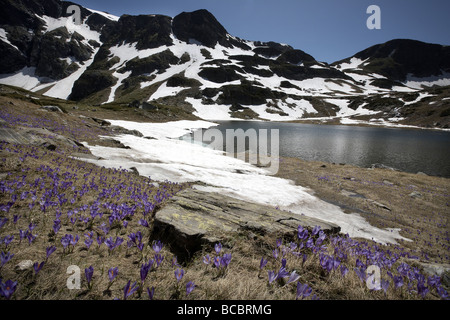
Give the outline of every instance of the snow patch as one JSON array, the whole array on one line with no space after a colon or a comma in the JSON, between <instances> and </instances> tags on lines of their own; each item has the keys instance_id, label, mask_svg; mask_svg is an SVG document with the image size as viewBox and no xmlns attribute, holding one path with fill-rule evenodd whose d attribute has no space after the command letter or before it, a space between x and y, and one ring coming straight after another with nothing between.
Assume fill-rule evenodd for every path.
<instances>
[{"instance_id":1,"label":"snow patch","mask_svg":"<svg viewBox=\"0 0 450 320\"><path fill-rule=\"evenodd\" d=\"M6 30L2 28L0 28L0 40L1 40L6 43L8 44L17 50L20 51L17 46L13 45L8 39Z\"/></svg>"},{"instance_id":2,"label":"snow patch","mask_svg":"<svg viewBox=\"0 0 450 320\"><path fill-rule=\"evenodd\" d=\"M280 208L298 214L302 214L338 224L343 233L347 233L352 237L359 237L372 239L381 243L396 243L396 239L410 240L400 236L398 231L382 229L371 226L361 215L344 213L339 207L323 201L312 195L310 190L300 186L295 185L292 181L270 176L266 170L237 159L225 156L222 152L174 138L179 137L188 131L208 124L204 122L186 121L155 124L108 120L114 125L118 125L128 129L141 131L145 136L149 135L157 138L151 140L130 135L123 135L115 138L132 149L121 149L87 145L93 154L103 160L85 160L106 167L117 167L121 166L125 168L136 167L140 174L161 181L168 180L176 182L199 181L208 185L194 187L207 192L216 192L239 199ZM169 134L172 139L165 138Z\"/></svg>"},{"instance_id":3,"label":"snow patch","mask_svg":"<svg viewBox=\"0 0 450 320\"><path fill-rule=\"evenodd\" d=\"M120 18L120 17L104 12L91 9L87 8L86 9L94 13L96 13L105 17L110 20L114 21L118 21Z\"/></svg>"},{"instance_id":4,"label":"snow patch","mask_svg":"<svg viewBox=\"0 0 450 320\"><path fill-rule=\"evenodd\" d=\"M173 96L177 95L180 91L187 89L184 87L167 87L167 81L160 85L159 87L155 93L150 97L148 101L155 100L159 98L169 96Z\"/></svg>"}]
</instances>

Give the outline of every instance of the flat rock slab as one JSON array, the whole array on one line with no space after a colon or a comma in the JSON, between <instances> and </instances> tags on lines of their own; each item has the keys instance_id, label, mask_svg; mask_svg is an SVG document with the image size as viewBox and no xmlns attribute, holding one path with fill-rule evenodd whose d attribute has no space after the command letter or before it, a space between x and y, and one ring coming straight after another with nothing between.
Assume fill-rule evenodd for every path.
<instances>
[{"instance_id":1,"label":"flat rock slab","mask_svg":"<svg viewBox=\"0 0 450 320\"><path fill-rule=\"evenodd\" d=\"M18 127L20 126L13 128L5 128L7 127L0 128L0 141L5 141L9 143L16 144L30 145L37 146L44 146L52 144L58 142L65 145L69 147L80 146L84 146L76 141L68 138L64 136L54 133L44 128L34 128Z\"/></svg>"},{"instance_id":2,"label":"flat rock slab","mask_svg":"<svg viewBox=\"0 0 450 320\"><path fill-rule=\"evenodd\" d=\"M336 233L340 232L340 227L332 223L309 217L278 210L272 207L243 201L219 194L200 191L193 189L187 189L178 193L166 203L164 207L155 214L153 236L154 237L170 244L173 250L178 251L179 257L192 255L205 244L212 244L220 240L220 235L225 233L243 231L247 230L259 234L277 234L277 236L296 236L298 225L311 228L318 226L327 233Z\"/></svg>"}]
</instances>

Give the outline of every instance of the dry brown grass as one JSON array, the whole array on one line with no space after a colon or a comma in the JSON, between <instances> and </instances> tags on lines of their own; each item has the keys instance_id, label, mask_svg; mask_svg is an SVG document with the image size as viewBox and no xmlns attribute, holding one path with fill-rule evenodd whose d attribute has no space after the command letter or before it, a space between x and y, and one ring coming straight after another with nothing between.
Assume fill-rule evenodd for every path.
<instances>
[{"instance_id":1,"label":"dry brown grass","mask_svg":"<svg viewBox=\"0 0 450 320\"><path fill-rule=\"evenodd\" d=\"M98 197L102 189L124 185L119 196L102 200L118 204L125 203L131 206L137 202L131 196L138 189L152 197L159 190L165 188L171 193L189 186L164 183L154 186L150 180L127 171L107 169L69 158L72 151L59 147L55 152L38 147L3 144L0 153L0 179L2 183L13 181L14 192L0 191L0 203L2 207L10 201L13 193L19 197L9 211L0 210L0 218L7 217L8 221L0 230L0 239L13 234L14 240L7 247L1 243L1 251L14 253L14 257L1 268L0 275L3 282L10 279L19 283L12 299L25 300L70 300L74 299L97 300L123 298L123 289L128 280L140 282L140 270L142 263L154 257L151 238L152 218L147 216L151 228L140 226L138 221L143 218L142 208L138 208L134 216L127 217L128 227L115 223L108 236L124 238L125 242L111 253L103 243L99 249L95 240L89 251L84 244L85 233L93 231L95 236L103 234L98 228L101 223L108 224L109 211L105 209L105 215L91 227L79 221L72 225L67 216L67 212L83 205L91 205ZM399 253L406 251L424 258L424 252L433 260L448 263L448 200L449 180L396 172L373 170L344 166L302 161L297 159L282 159L279 176L288 178L304 186L308 186L320 197L363 212L370 223L378 227L400 227L405 237L412 238L414 242L382 248ZM173 252L166 244L161 253L165 258L160 267L151 271L145 281L142 294L134 294L130 299L148 299L145 289L155 287L155 299L162 300L176 299L197 300L291 300L296 298L296 283L268 283L268 270L278 271L281 265L281 258L275 260L272 255L278 235L256 235L244 232L218 235L223 245L222 253L232 253L232 259L225 273L220 275L218 270L201 262L204 255L214 255L214 248L205 247L181 266L172 266ZM313 289L310 298L315 294L321 299L366 300L377 299L419 299L416 293L410 294L405 286L400 290L395 290L392 283L387 291L370 291L353 270L358 256L349 255L348 259L341 262L350 269L345 278L337 269L328 274L320 265L319 256L303 249L309 255L306 263L290 253L286 253L287 269L300 275L299 282L307 284ZM53 179L40 166L49 166L61 180L66 172L77 175L71 180L78 191L92 182L99 186L98 190L91 188L73 203L51 206L43 213L38 200L30 210L31 195L20 201L22 191L36 191L37 200L44 195L45 190L51 188ZM95 144L97 130L105 131L91 122L81 121L77 114L55 115L51 113L44 113L57 123L65 123L68 128L85 126L94 129L82 136L74 134L73 138L83 137ZM24 271L17 271L15 265L24 260L39 262L46 260L46 247L52 245L58 247L37 275L32 268ZM81 269L81 290L69 290L66 285L68 277L67 268L75 264ZM37 106L15 100L15 105L9 105L8 110L17 114L42 115ZM390 212L369 204L364 199L345 196L341 193L342 189L356 192L391 207ZM142 231L144 247L142 254L136 247L126 248L127 235L138 231ZM65 233L81 236L72 253L64 252L60 241ZM39 235L30 245L26 238L19 242L19 230L27 230L31 222L37 226L32 233ZM57 209L61 210L62 227L55 237L51 232ZM113 267L119 267L119 274L108 291L109 282L106 271ZM92 288L88 290L83 269L94 266ZM185 274L178 287L174 274L175 268L184 268ZM197 287L189 296L184 295L187 281L194 281ZM409 197L411 185L423 195L420 199ZM332 254L335 248L328 237L325 241L326 253ZM65 197L70 200L76 195L71 188L65 188ZM260 273L259 264L262 256L270 261ZM403 261L415 266L413 261L402 258L394 264L393 271ZM375 243L361 240L360 245L370 249ZM425 299L440 299L433 289ZM429 233L436 238L434 246L428 246ZM19 188L17 182L25 176L26 185ZM29 186L39 177L43 180L34 187ZM90 217L88 211L80 213L80 217ZM296 239L283 239L284 246ZM384 179L393 182L393 186L383 183ZM12 222L16 214L20 216L17 223ZM389 279L384 269L382 279ZM27 153L38 158L29 157L22 160ZM329 180L318 180L327 175ZM46 187L38 188L43 181Z\"/></svg>"}]
</instances>

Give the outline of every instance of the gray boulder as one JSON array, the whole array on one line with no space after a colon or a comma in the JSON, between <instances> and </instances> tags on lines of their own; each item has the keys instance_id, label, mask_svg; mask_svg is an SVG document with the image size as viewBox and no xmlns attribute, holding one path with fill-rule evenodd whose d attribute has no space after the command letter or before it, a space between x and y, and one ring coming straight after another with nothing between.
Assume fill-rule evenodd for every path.
<instances>
[{"instance_id":1,"label":"gray boulder","mask_svg":"<svg viewBox=\"0 0 450 320\"><path fill-rule=\"evenodd\" d=\"M204 245L210 245L220 240L221 235L245 231L261 235L272 234L287 238L296 236L298 226L309 227L319 226L327 233L338 233L341 229L337 225L310 217L294 214L276 209L271 207L239 200L216 193L209 193L187 188L170 199L162 209L156 212L154 219L153 238L162 240L170 245L180 259L185 259L191 256Z\"/></svg>"}]
</instances>

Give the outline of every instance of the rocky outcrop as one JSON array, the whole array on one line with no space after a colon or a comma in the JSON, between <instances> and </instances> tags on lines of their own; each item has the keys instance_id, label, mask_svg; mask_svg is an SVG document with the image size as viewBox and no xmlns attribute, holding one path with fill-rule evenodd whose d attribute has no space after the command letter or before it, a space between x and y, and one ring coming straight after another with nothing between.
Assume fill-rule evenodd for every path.
<instances>
[{"instance_id":1,"label":"rocky outcrop","mask_svg":"<svg viewBox=\"0 0 450 320\"><path fill-rule=\"evenodd\" d=\"M117 82L117 78L114 77L110 71L100 70L88 70L82 74L82 75L74 84L71 95L69 97L70 100L79 101L95 93L108 88L112 86Z\"/></svg>"},{"instance_id":2,"label":"rocky outcrop","mask_svg":"<svg viewBox=\"0 0 450 320\"><path fill-rule=\"evenodd\" d=\"M135 58L126 63L126 66L122 69L119 70L119 72L131 71L132 72L131 76L143 75L144 74L149 74L155 71L162 73L164 71L172 65L179 63L180 59L175 56L169 49L161 52L142 59Z\"/></svg>"},{"instance_id":3,"label":"rocky outcrop","mask_svg":"<svg viewBox=\"0 0 450 320\"><path fill-rule=\"evenodd\" d=\"M7 128L3 127L5 128L0 128L0 141L5 141L9 143L16 144L30 145L37 146L42 146L50 150L55 150L58 144L63 145L67 147L78 147L83 145L77 141L73 140L61 135L52 132L44 128L29 128L23 127Z\"/></svg>"},{"instance_id":4,"label":"rocky outcrop","mask_svg":"<svg viewBox=\"0 0 450 320\"><path fill-rule=\"evenodd\" d=\"M212 244L220 240L221 235L245 231L260 235L275 234L280 237L291 237L296 235L298 226L309 227L320 226L325 232L336 233L340 232L340 227L331 223L312 218L283 211L271 207L239 200L215 193L209 193L191 189L186 189L170 199L162 209L156 212L154 219L153 237L168 242L180 259L189 258L205 244Z\"/></svg>"},{"instance_id":5,"label":"rocky outcrop","mask_svg":"<svg viewBox=\"0 0 450 320\"><path fill-rule=\"evenodd\" d=\"M231 44L227 38L227 31L217 20L211 13L206 10L198 10L193 12L184 12L178 15L173 19L172 28L175 35L179 40L189 43L197 42L212 48L218 43L226 47L230 47Z\"/></svg>"},{"instance_id":6,"label":"rocky outcrop","mask_svg":"<svg viewBox=\"0 0 450 320\"><path fill-rule=\"evenodd\" d=\"M139 50L154 48L165 45L169 46L173 44L171 37L171 18L163 15L140 15L136 16L126 15L122 15L118 22L109 24L102 30L101 41L110 46L120 44L136 44L136 48Z\"/></svg>"}]
</instances>

